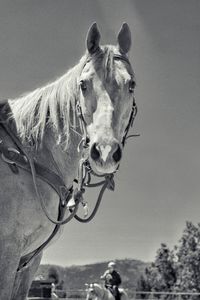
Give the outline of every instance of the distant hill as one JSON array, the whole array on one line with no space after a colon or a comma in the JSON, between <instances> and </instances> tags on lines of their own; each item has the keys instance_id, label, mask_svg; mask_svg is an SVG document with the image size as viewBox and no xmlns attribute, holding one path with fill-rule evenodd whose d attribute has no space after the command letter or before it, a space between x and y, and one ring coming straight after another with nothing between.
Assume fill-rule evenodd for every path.
<instances>
[{"instance_id":1,"label":"distant hill","mask_svg":"<svg viewBox=\"0 0 200 300\"><path fill-rule=\"evenodd\" d=\"M85 283L100 282L100 277L104 272L107 268L108 262L103 262L99 263L91 264L80 266L63 267L54 265L41 265L37 273L37 276L41 275L44 279L48 278L49 270L52 268L56 270L59 276L59 280L62 281L63 279L63 288L67 290L79 290L85 288ZM137 280L144 271L145 268L148 264L138 260L130 259L125 259L121 260L116 260L117 266L122 278L123 284L122 284L124 288L131 291L135 289L137 284Z\"/></svg>"}]
</instances>

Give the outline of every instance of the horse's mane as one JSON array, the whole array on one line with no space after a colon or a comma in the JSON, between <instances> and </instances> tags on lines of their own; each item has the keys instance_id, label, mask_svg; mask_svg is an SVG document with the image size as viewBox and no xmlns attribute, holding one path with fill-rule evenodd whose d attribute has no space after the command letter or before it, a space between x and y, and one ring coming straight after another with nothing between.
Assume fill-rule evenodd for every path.
<instances>
[{"instance_id":1,"label":"horse's mane","mask_svg":"<svg viewBox=\"0 0 200 300\"><path fill-rule=\"evenodd\" d=\"M33 91L21 96L20 98L10 100L12 115L16 123L18 133L23 142L28 142L33 141L37 145L41 142L47 125L51 127L57 135L57 143L63 142L66 148L70 139L70 127L76 127L76 111L75 107L78 90L78 79L82 69L87 60L92 59L87 53L81 59L78 64L57 80ZM113 46L104 46L101 53L92 58L97 66L100 57L101 58L101 65L103 56L103 67L105 71L106 80L113 75Z\"/></svg>"},{"instance_id":2,"label":"horse's mane","mask_svg":"<svg viewBox=\"0 0 200 300\"><path fill-rule=\"evenodd\" d=\"M37 145L42 139L44 134L45 128L47 124L53 128L58 134L58 140L65 140L66 146L69 141L69 134L70 126L75 126L75 99L77 92L77 76L79 74L85 58L80 59L80 63L71 69L61 77L55 81L22 96L11 101L12 114L16 123L18 133L22 141L34 141ZM71 113L72 113L72 117L70 118Z\"/></svg>"}]
</instances>

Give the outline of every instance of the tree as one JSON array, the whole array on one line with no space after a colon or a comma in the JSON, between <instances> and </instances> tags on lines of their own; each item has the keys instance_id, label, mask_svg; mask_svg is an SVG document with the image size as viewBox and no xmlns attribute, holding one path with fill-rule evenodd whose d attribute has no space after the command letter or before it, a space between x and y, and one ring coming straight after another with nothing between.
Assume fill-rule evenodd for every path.
<instances>
[{"instance_id":1,"label":"tree","mask_svg":"<svg viewBox=\"0 0 200 300\"><path fill-rule=\"evenodd\" d=\"M158 274L159 290L166 291L172 291L174 285L176 281L176 272L174 260L174 256L173 251L170 251L166 244L162 243L160 248L157 252L156 258L155 261L155 266L157 269Z\"/></svg>"},{"instance_id":2,"label":"tree","mask_svg":"<svg viewBox=\"0 0 200 300\"><path fill-rule=\"evenodd\" d=\"M166 244L162 243L160 248L158 250L156 255L155 262L150 265L150 267L146 268L144 276L140 278L137 289L145 288L145 291L158 292L164 291L168 292L172 291L174 285L176 281L176 272L174 263L173 258L173 252L169 250L169 249Z\"/></svg>"},{"instance_id":3,"label":"tree","mask_svg":"<svg viewBox=\"0 0 200 300\"><path fill-rule=\"evenodd\" d=\"M151 291L151 287L148 282L147 277L146 277L143 275L141 275L137 283L136 291L138 292L142 291L143 292L149 292ZM149 297L144 293L140 293L142 294L137 294L137 298L140 299L144 299ZM145 272L146 274L146 271Z\"/></svg>"},{"instance_id":4,"label":"tree","mask_svg":"<svg viewBox=\"0 0 200 300\"><path fill-rule=\"evenodd\" d=\"M186 227L183 232L183 234L179 242L179 244L175 249L176 261L177 279L176 283L175 288L183 292L200 292L200 223L196 226L190 222L186 222Z\"/></svg>"},{"instance_id":5,"label":"tree","mask_svg":"<svg viewBox=\"0 0 200 300\"><path fill-rule=\"evenodd\" d=\"M178 245L174 247L174 251L170 251L166 244L163 243L157 252L155 260L145 271L145 273L138 283L138 287L137 290L143 288L150 291L164 291L168 292L172 291L181 292L195 292L200 293L200 223L196 226L192 224L192 222L187 221L185 229L184 228L183 233Z\"/></svg>"}]
</instances>

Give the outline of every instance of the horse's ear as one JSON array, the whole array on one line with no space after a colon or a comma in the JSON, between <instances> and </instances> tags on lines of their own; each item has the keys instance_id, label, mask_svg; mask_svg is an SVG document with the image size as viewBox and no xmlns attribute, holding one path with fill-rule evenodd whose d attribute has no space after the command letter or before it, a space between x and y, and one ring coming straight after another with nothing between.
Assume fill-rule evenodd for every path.
<instances>
[{"instance_id":1,"label":"horse's ear","mask_svg":"<svg viewBox=\"0 0 200 300\"><path fill-rule=\"evenodd\" d=\"M128 53L131 47L131 32L129 27L127 23L123 23L123 24L119 32L117 37L119 49L121 53L126 54Z\"/></svg>"},{"instance_id":2,"label":"horse's ear","mask_svg":"<svg viewBox=\"0 0 200 300\"><path fill-rule=\"evenodd\" d=\"M99 48L100 37L101 37L96 23L93 23L90 28L87 34L86 43L87 49L88 51L91 55L95 53Z\"/></svg>"}]
</instances>

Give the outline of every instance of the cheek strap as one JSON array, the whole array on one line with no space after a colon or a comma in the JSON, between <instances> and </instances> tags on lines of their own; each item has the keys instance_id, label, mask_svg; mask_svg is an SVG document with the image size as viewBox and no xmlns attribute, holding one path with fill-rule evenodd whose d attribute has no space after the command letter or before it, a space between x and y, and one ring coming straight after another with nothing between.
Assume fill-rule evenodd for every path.
<instances>
[{"instance_id":1,"label":"cheek strap","mask_svg":"<svg viewBox=\"0 0 200 300\"><path fill-rule=\"evenodd\" d=\"M129 120L126 128L124 132L124 135L122 139L122 144L124 148L127 139L132 136L138 136L140 135L135 135L127 136L130 128L133 126L133 123L137 114L137 106L135 102L135 100L133 100L133 103L131 112Z\"/></svg>"}]
</instances>

